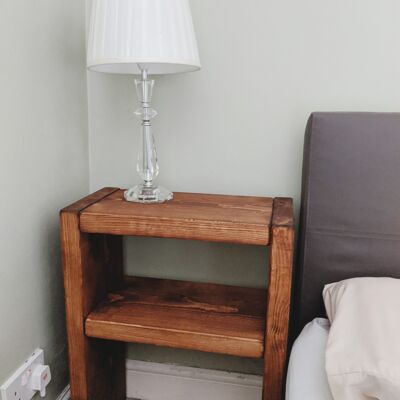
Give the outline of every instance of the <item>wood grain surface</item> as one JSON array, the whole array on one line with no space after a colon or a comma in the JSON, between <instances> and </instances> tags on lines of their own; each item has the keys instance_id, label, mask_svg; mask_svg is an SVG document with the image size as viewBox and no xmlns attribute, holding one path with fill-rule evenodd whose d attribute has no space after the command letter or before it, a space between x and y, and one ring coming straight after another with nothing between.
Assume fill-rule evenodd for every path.
<instances>
[{"instance_id":1,"label":"wood grain surface","mask_svg":"<svg viewBox=\"0 0 400 400\"><path fill-rule=\"evenodd\" d=\"M62 210L60 214L61 239L64 279L67 330L68 336L69 361L71 392L72 400L125 400L125 351L122 343L97 340L86 337L84 333L84 321L86 317L99 301L103 299L108 291L114 290L122 285L122 245L121 238L116 236L94 235L82 234L79 229L79 213L87 206L116 191L111 188L105 188Z\"/></svg>"},{"instance_id":2,"label":"wood grain surface","mask_svg":"<svg viewBox=\"0 0 400 400\"><path fill-rule=\"evenodd\" d=\"M101 233L187 239L221 242L241 243L267 245L269 241L269 229L272 213L272 198L262 197L215 195L188 193L174 193L174 200L161 204L145 204L127 202L123 200L123 191L120 190L87 208L81 213L80 228L83 232L92 233Z\"/></svg>"},{"instance_id":3,"label":"wood grain surface","mask_svg":"<svg viewBox=\"0 0 400 400\"><path fill-rule=\"evenodd\" d=\"M284 388L287 359L287 348L289 328L289 320L291 293L294 238L294 225L292 200L287 198L275 198L271 231L272 235L272 241L270 249L269 276L267 295L267 315L265 335L264 377L263 388L263 400L279 400L284 399Z\"/></svg>"},{"instance_id":4,"label":"wood grain surface","mask_svg":"<svg viewBox=\"0 0 400 400\"><path fill-rule=\"evenodd\" d=\"M148 278L131 278L128 286L122 290L110 293L107 300L99 304L86 320L86 335L93 337L130 342L144 343L250 357L263 357L264 347L265 305L265 290L210 284Z\"/></svg>"},{"instance_id":5,"label":"wood grain surface","mask_svg":"<svg viewBox=\"0 0 400 400\"><path fill-rule=\"evenodd\" d=\"M283 400L286 367L294 237L292 200L287 198L270 198L182 193L176 193L173 201L162 204L146 205L124 201L122 189L105 188L60 211L61 238L64 274L72 400L121 400L125 398L124 342L136 342L250 357L264 357L265 364L264 375L263 400ZM268 290L148 278L122 278L122 235L132 235L265 245L270 245Z\"/></svg>"}]
</instances>

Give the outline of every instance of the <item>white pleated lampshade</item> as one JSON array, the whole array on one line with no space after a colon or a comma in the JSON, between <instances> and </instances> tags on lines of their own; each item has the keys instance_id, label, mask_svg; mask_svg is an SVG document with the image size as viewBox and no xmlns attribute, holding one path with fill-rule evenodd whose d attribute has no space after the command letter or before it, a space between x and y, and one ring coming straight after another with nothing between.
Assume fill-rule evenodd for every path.
<instances>
[{"instance_id":1,"label":"white pleated lampshade","mask_svg":"<svg viewBox=\"0 0 400 400\"><path fill-rule=\"evenodd\" d=\"M87 67L92 71L126 74L140 74L141 69L147 69L149 74L166 74L198 70L201 67L190 8L188 0L93 0L87 54Z\"/></svg>"}]
</instances>

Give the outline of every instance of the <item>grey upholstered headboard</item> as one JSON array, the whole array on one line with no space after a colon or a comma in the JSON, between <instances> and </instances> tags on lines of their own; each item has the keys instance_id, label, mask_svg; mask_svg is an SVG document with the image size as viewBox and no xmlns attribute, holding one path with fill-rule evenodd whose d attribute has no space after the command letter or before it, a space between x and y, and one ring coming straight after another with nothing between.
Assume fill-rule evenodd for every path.
<instances>
[{"instance_id":1,"label":"grey upholstered headboard","mask_svg":"<svg viewBox=\"0 0 400 400\"><path fill-rule=\"evenodd\" d=\"M323 316L324 312L321 294L324 284L358 276L388 276L400 278L400 114L370 113L313 113L309 119L305 139L299 245L297 260L297 277L295 285L294 310L295 332L316 316Z\"/></svg>"}]
</instances>

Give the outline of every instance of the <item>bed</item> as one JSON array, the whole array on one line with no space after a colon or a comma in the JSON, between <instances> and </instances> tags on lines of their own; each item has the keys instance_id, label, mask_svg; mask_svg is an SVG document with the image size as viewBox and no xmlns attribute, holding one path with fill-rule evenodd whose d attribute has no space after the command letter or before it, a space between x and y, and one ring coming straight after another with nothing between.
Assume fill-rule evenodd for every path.
<instances>
[{"instance_id":1,"label":"bed","mask_svg":"<svg viewBox=\"0 0 400 400\"><path fill-rule=\"evenodd\" d=\"M306 131L304 152L301 210L293 312L292 337L297 337L308 322L325 317L321 293L325 284L362 276L376 277L381 276L400 278L400 113L313 113L309 119ZM287 385L287 400L329 400L329 395L323 397L321 392L313 394L324 386L322 370L324 349L322 345L308 347L304 337L300 337L294 346L290 364ZM320 385L303 385L309 379L319 381ZM322 332L318 344L327 339ZM315 371L307 374L307 366Z\"/></svg>"}]
</instances>

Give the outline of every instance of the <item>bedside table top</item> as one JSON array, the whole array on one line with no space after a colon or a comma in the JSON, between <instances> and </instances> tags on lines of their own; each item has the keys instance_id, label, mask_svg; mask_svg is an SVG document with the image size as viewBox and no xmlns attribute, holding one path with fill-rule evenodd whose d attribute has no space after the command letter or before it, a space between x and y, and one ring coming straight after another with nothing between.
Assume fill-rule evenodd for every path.
<instances>
[{"instance_id":1,"label":"bedside table top","mask_svg":"<svg viewBox=\"0 0 400 400\"><path fill-rule=\"evenodd\" d=\"M126 202L123 198L123 190L109 189L110 193L96 202L83 209L80 214L80 231L88 233L98 233L122 235L188 239L209 241L265 245L269 244L269 232L272 219L273 203L273 198L263 197L220 195L188 193L174 193L174 199L163 204L145 204Z\"/></svg>"}]
</instances>

